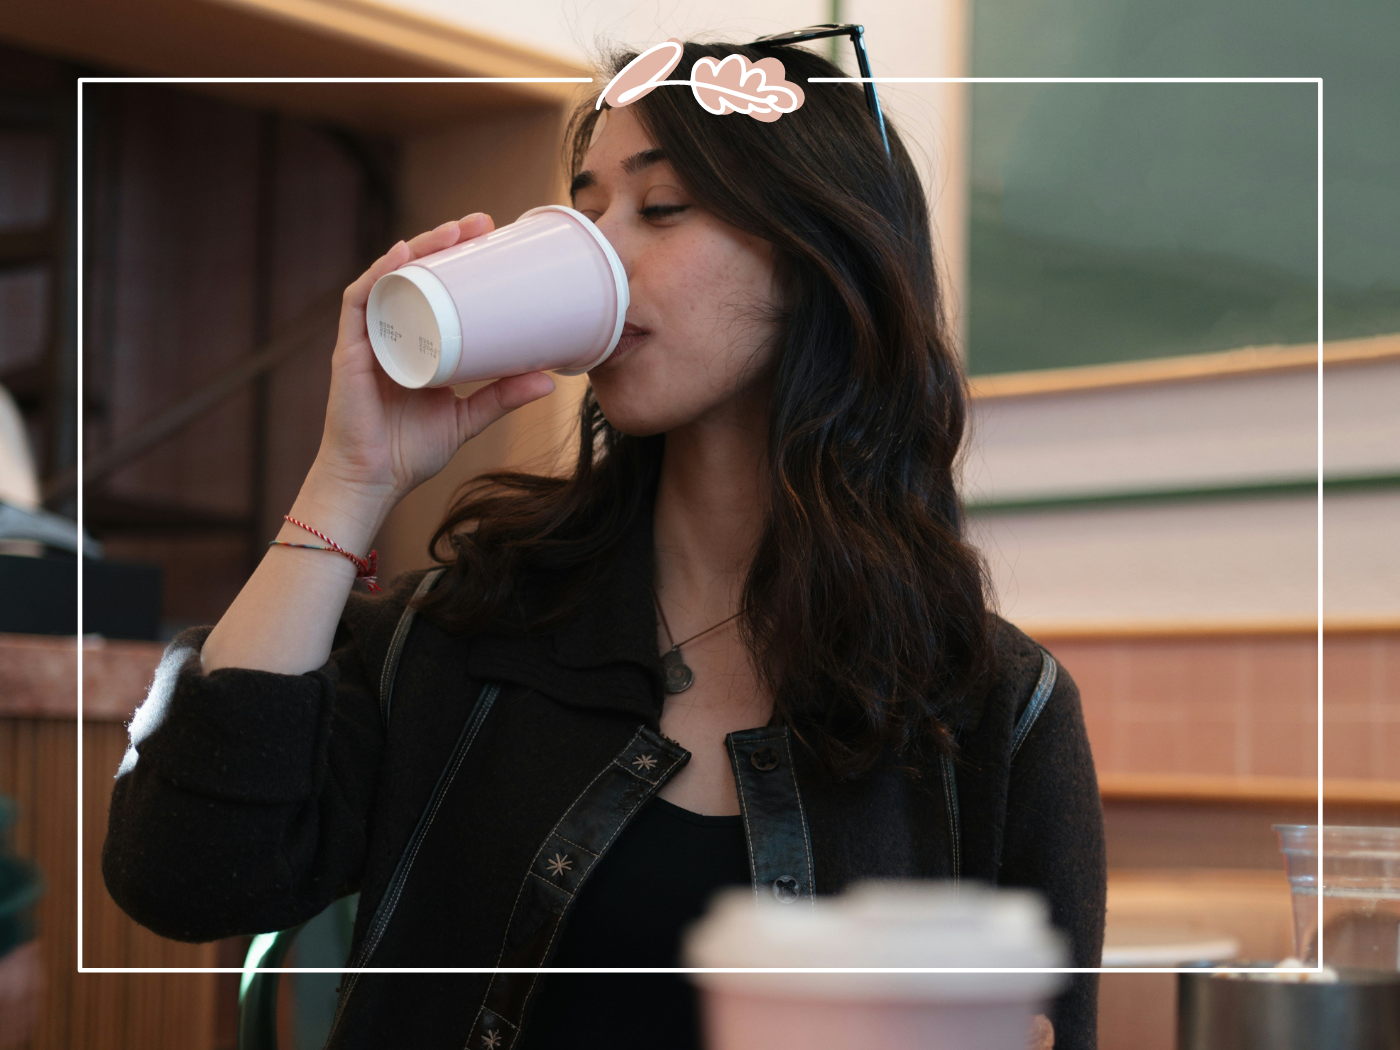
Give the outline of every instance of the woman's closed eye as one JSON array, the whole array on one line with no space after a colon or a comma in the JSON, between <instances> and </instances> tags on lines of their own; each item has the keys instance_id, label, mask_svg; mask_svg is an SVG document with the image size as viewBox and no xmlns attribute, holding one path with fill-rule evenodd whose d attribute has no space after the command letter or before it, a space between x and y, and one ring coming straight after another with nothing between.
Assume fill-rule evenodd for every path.
<instances>
[{"instance_id":1,"label":"woman's closed eye","mask_svg":"<svg viewBox=\"0 0 1400 1050\"><path fill-rule=\"evenodd\" d=\"M639 214L649 219L665 216L685 210L689 206L679 205L653 205L640 210Z\"/></svg>"}]
</instances>

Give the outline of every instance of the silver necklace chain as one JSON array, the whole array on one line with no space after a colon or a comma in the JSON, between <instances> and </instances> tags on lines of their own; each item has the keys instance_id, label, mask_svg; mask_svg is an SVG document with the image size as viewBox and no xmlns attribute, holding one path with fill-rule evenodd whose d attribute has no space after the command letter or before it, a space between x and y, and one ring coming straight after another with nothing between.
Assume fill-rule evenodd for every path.
<instances>
[{"instance_id":1,"label":"silver necklace chain","mask_svg":"<svg viewBox=\"0 0 1400 1050\"><path fill-rule=\"evenodd\" d=\"M694 676L692 669L685 663L681 654L681 646L689 643L727 624L742 614L742 610L680 642L676 642L667 622L659 597L653 584L652 592L661 623L671 647L662 657L666 691L673 694L685 691L693 684Z\"/></svg>"}]
</instances>

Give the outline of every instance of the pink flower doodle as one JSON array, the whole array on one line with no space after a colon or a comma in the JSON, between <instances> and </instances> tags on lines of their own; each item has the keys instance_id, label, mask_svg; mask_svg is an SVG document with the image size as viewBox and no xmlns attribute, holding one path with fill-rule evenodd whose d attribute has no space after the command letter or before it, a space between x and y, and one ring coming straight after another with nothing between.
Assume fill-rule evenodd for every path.
<instances>
[{"instance_id":1,"label":"pink flower doodle","mask_svg":"<svg viewBox=\"0 0 1400 1050\"><path fill-rule=\"evenodd\" d=\"M689 80L665 80L683 57L683 42L676 38L672 38L641 53L613 78L600 96L595 108L600 108L605 100L613 108L625 107L660 86L690 86L696 99L707 111L716 115L742 113L765 122L775 122L782 114L793 112L803 104L806 96L797 84L786 80L784 67L779 59L767 56L750 65L742 55L732 54L719 62L707 56L696 60Z\"/></svg>"}]
</instances>

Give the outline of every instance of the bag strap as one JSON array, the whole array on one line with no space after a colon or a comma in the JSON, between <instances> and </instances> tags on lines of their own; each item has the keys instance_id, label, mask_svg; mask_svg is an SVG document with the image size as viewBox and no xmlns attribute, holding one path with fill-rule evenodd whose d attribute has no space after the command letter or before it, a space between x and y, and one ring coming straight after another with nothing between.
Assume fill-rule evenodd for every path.
<instances>
[{"instance_id":1,"label":"bag strap","mask_svg":"<svg viewBox=\"0 0 1400 1050\"><path fill-rule=\"evenodd\" d=\"M948 818L951 854L951 878L955 885L960 884L961 870L961 838L960 815L954 765L950 758L945 754L940 756L940 765L944 791L945 804Z\"/></svg>"},{"instance_id":2,"label":"bag strap","mask_svg":"<svg viewBox=\"0 0 1400 1050\"><path fill-rule=\"evenodd\" d=\"M1048 702L1057 680L1058 665L1050 653L1042 648L1042 665L1039 677L1028 704L1014 728L1009 766ZM942 755L940 765L949 825L952 879L955 884L960 883L961 869L961 828L955 769L953 762L947 755Z\"/></svg>"},{"instance_id":3,"label":"bag strap","mask_svg":"<svg viewBox=\"0 0 1400 1050\"><path fill-rule=\"evenodd\" d=\"M1047 703L1056 684L1058 669L1057 661L1042 647L1042 666L1039 678L1026 709L1017 723L1013 733L1010 761L1014 761L1016 755Z\"/></svg>"},{"instance_id":4,"label":"bag strap","mask_svg":"<svg viewBox=\"0 0 1400 1050\"><path fill-rule=\"evenodd\" d=\"M390 643L381 674L379 689L379 699L382 723L387 733L390 717L392 695L397 671L408 635L417 613L413 602L430 591L447 569L443 566L428 571L417 586L398 622Z\"/></svg>"}]
</instances>

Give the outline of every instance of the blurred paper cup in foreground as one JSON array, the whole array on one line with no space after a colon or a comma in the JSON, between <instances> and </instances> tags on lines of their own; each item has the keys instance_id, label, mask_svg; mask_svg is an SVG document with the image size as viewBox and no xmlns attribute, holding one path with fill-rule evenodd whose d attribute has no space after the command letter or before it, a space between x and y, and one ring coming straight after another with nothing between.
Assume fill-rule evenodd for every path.
<instances>
[{"instance_id":1,"label":"blurred paper cup in foreground","mask_svg":"<svg viewBox=\"0 0 1400 1050\"><path fill-rule=\"evenodd\" d=\"M367 302L367 325L371 345L384 371L399 384L411 388L446 386L543 370L577 376L607 359L621 336L629 303L628 279L619 257L597 226L573 208L550 204L529 210L507 226L418 259L377 279Z\"/></svg>"},{"instance_id":2,"label":"blurred paper cup in foreground","mask_svg":"<svg viewBox=\"0 0 1400 1050\"><path fill-rule=\"evenodd\" d=\"M1067 965L1064 936L1050 926L1045 905L1037 894L963 884L958 891L943 882L861 882L839 897L816 898L809 907L756 899L750 890L737 889L718 894L709 912L687 932L685 965L696 967L912 967L1051 968ZM1068 980L1057 973L865 973L693 973L692 978L702 989L707 1050L905 1050L934 1047L944 1050L1026 1050L1034 1017Z\"/></svg>"}]
</instances>

